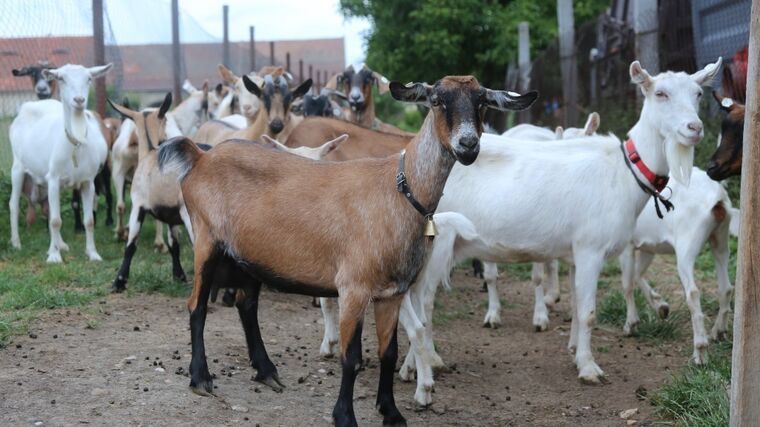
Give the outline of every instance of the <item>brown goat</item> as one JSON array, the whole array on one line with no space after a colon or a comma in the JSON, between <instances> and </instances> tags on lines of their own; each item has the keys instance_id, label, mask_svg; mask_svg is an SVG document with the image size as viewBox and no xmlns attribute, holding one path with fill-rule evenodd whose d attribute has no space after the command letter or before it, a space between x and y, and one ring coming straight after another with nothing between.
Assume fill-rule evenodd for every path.
<instances>
[{"instance_id":1,"label":"brown goat","mask_svg":"<svg viewBox=\"0 0 760 427\"><path fill-rule=\"evenodd\" d=\"M293 148L301 146L316 147L325 141L333 139L345 133L350 137L346 142L325 157L325 160L341 161L365 158L381 158L397 153L410 142L414 134L402 135L371 130L345 121L330 118L312 117L307 117L295 128L286 141L286 145Z\"/></svg>"},{"instance_id":2,"label":"brown goat","mask_svg":"<svg viewBox=\"0 0 760 427\"><path fill-rule=\"evenodd\" d=\"M346 117L350 122L366 128L390 133L405 134L401 129L381 121L376 118L373 97L373 86L377 86L380 94L388 92L388 81L385 77L369 68L364 64L357 72L351 64L343 72L336 75L325 86L345 93L349 106Z\"/></svg>"},{"instance_id":3,"label":"brown goat","mask_svg":"<svg viewBox=\"0 0 760 427\"><path fill-rule=\"evenodd\" d=\"M296 124L290 111L290 105L292 101L304 95L312 85L312 79L307 80L292 91L288 87L286 80L281 74L275 77L267 74L261 88L247 76L242 77L246 90L253 94L261 101L262 105L253 122L244 129L234 129L229 124L219 121L209 121L200 128L196 139L209 145L214 146L223 141L231 139L258 140L265 134L273 138L286 139Z\"/></svg>"},{"instance_id":4,"label":"brown goat","mask_svg":"<svg viewBox=\"0 0 760 427\"><path fill-rule=\"evenodd\" d=\"M210 290L216 280L225 280L225 285L240 288L236 304L245 331L252 365L258 370L256 379L279 389L279 376L265 349L257 320L258 298L262 282L286 292L340 298L340 341L343 375L333 416L337 426L357 425L353 409L353 387L362 356L361 335L364 315L369 302L374 304L381 368L377 402L384 424L404 424L404 419L394 404L393 375L397 357L397 321L402 297L419 273L429 241L423 234L427 217L417 210L433 213L455 160L467 165L476 160L483 126L480 112L485 106L502 110L527 108L536 98L535 92L520 97L481 87L473 76L445 77L432 86L421 84L405 86L395 82L390 85L394 99L424 103L432 107L418 135L407 145L405 153L382 159L367 159L345 162L316 162L245 143L228 141L205 153L186 137L169 141L159 148L159 165L177 172L195 233L195 270L193 290L188 302L192 340L191 389L202 395L214 390L206 360L203 333ZM418 209L409 204L415 197Z\"/></svg>"},{"instance_id":5,"label":"brown goat","mask_svg":"<svg viewBox=\"0 0 760 427\"><path fill-rule=\"evenodd\" d=\"M713 95L720 106L727 114L722 123L719 144L716 150L710 159L708 163L706 172L711 179L718 181L734 176L740 175L742 170L743 134L744 126L745 106L735 101L730 98L719 95L717 91L713 91Z\"/></svg>"}]
</instances>

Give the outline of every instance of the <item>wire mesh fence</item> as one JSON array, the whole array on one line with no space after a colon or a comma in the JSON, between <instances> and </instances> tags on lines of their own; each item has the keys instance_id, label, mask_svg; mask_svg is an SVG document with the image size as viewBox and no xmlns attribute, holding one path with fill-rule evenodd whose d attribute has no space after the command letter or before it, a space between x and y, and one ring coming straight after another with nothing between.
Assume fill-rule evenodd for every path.
<instances>
[{"instance_id":1,"label":"wire mesh fence","mask_svg":"<svg viewBox=\"0 0 760 427\"><path fill-rule=\"evenodd\" d=\"M95 45L93 21L93 2L85 0L36 0L27 2L13 1L0 2L0 171L7 171L12 161L7 129L22 103L45 97L56 97L55 83L50 83L50 94L40 89L48 84L39 81L41 68L55 68L68 63L95 66ZM172 36L172 9L170 0L103 0L103 33L106 61L114 64L106 79L107 97L118 100L127 95L133 107L143 107L161 99L173 86ZM181 80L187 79L198 88L207 80L212 86L221 82L216 65L223 63L239 76L267 65L279 65L287 68L298 82L311 77L318 84L324 84L330 76L344 69L344 42L342 38L314 40L255 41L251 50L252 39L228 42L228 59L224 62L222 7L218 5L220 27L211 33L180 9L179 17L180 39L180 60L179 73ZM96 96L90 95L88 108L94 108Z\"/></svg>"},{"instance_id":2,"label":"wire mesh fence","mask_svg":"<svg viewBox=\"0 0 760 427\"><path fill-rule=\"evenodd\" d=\"M743 101L746 83L746 49L749 37L750 0L669 0L658 2L657 11L656 67L649 70L655 72L665 70L693 72L722 55L725 64L723 73L714 86L738 100ZM637 109L635 87L629 82L628 67L633 60L640 59L641 53L637 54L637 35L634 26L636 1L612 0L608 11L603 13L595 20L579 26L575 32L575 52L578 91L574 106L581 112L579 120L585 120L585 114L594 110L603 111L620 108ZM531 67L530 85L541 93L541 101L534 105L531 113L534 123L552 127L561 124L567 104L563 98L562 78L558 64L560 56L557 41L537 55Z\"/></svg>"}]
</instances>

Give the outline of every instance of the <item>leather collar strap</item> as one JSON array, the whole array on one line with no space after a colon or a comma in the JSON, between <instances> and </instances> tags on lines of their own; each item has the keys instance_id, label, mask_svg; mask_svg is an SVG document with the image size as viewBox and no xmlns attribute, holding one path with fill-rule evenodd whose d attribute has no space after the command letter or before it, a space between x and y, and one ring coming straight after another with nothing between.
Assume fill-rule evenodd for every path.
<instances>
[{"instance_id":1,"label":"leather collar strap","mask_svg":"<svg viewBox=\"0 0 760 427\"><path fill-rule=\"evenodd\" d=\"M397 191L403 194L413 207L422 215L426 218L431 218L435 210L428 210L419 203L414 196L408 184L404 171L405 150L400 151L400 157L398 171L396 177Z\"/></svg>"},{"instance_id":2,"label":"leather collar strap","mask_svg":"<svg viewBox=\"0 0 760 427\"><path fill-rule=\"evenodd\" d=\"M640 188L646 193L653 197L656 211L659 218L663 220L663 215L659 206L659 201L663 204L668 212L674 209L674 205L666 198L661 195L660 191L665 188L669 178L655 175L643 162L635 149L633 142L630 138L626 143L621 143L620 147L624 158L625 163ZM640 180L633 169L632 163L637 165L638 170L647 178L650 185L656 189L652 189Z\"/></svg>"},{"instance_id":3,"label":"leather collar strap","mask_svg":"<svg viewBox=\"0 0 760 427\"><path fill-rule=\"evenodd\" d=\"M625 148L628 158L637 168L657 192L661 192L666 187L669 180L668 176L657 175L647 167L647 166L643 161L637 151L633 140L629 138L625 143Z\"/></svg>"}]
</instances>

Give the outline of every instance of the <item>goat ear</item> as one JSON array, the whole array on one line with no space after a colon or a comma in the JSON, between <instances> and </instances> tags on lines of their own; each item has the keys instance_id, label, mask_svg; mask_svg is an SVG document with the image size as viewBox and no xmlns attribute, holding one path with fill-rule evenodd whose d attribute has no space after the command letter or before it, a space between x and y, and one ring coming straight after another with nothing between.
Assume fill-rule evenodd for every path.
<instances>
[{"instance_id":1,"label":"goat ear","mask_svg":"<svg viewBox=\"0 0 760 427\"><path fill-rule=\"evenodd\" d=\"M182 85L182 90L186 92L187 94L191 94L197 90L188 79L185 79Z\"/></svg>"},{"instance_id":2,"label":"goat ear","mask_svg":"<svg viewBox=\"0 0 760 427\"><path fill-rule=\"evenodd\" d=\"M88 68L88 70L90 74L93 79L101 77L105 75L111 69L113 64L112 63L108 63L108 64L101 66L97 66Z\"/></svg>"},{"instance_id":3,"label":"goat ear","mask_svg":"<svg viewBox=\"0 0 760 427\"><path fill-rule=\"evenodd\" d=\"M433 87L425 83L409 83L405 86L399 82L394 81L389 84L390 91L393 98L399 101L423 104L429 106L429 98Z\"/></svg>"},{"instance_id":4,"label":"goat ear","mask_svg":"<svg viewBox=\"0 0 760 427\"><path fill-rule=\"evenodd\" d=\"M589 116L586 123L584 127L584 135L590 136L594 134L598 129L600 125L600 115L596 112L592 112Z\"/></svg>"},{"instance_id":5,"label":"goat ear","mask_svg":"<svg viewBox=\"0 0 760 427\"><path fill-rule=\"evenodd\" d=\"M291 92L291 96L293 100L297 99L303 96L308 92L312 85L312 79L308 79L305 81L297 87Z\"/></svg>"},{"instance_id":6,"label":"goat ear","mask_svg":"<svg viewBox=\"0 0 760 427\"><path fill-rule=\"evenodd\" d=\"M59 75L57 69L43 69L41 72L44 78L45 77L49 81L58 79Z\"/></svg>"},{"instance_id":7,"label":"goat ear","mask_svg":"<svg viewBox=\"0 0 760 427\"><path fill-rule=\"evenodd\" d=\"M538 96L538 91L530 91L523 95L509 91L486 89L486 107L502 111L515 110L523 110L528 108L534 103Z\"/></svg>"},{"instance_id":8,"label":"goat ear","mask_svg":"<svg viewBox=\"0 0 760 427\"><path fill-rule=\"evenodd\" d=\"M260 98L261 98L262 95L261 88L246 75L245 74L242 78L246 89L251 93Z\"/></svg>"},{"instance_id":9,"label":"goat ear","mask_svg":"<svg viewBox=\"0 0 760 427\"><path fill-rule=\"evenodd\" d=\"M321 159L334 150L349 138L348 134L342 134L336 138L324 144L320 147L320 154L319 158Z\"/></svg>"},{"instance_id":10,"label":"goat ear","mask_svg":"<svg viewBox=\"0 0 760 427\"><path fill-rule=\"evenodd\" d=\"M235 74L222 64L218 64L217 69L219 74L223 81L227 82L229 84L234 86L237 82L238 78Z\"/></svg>"},{"instance_id":11,"label":"goat ear","mask_svg":"<svg viewBox=\"0 0 760 427\"><path fill-rule=\"evenodd\" d=\"M389 90L389 81L386 77L382 75L377 72L373 71L372 74L376 84L377 84L379 94L386 94Z\"/></svg>"},{"instance_id":12,"label":"goat ear","mask_svg":"<svg viewBox=\"0 0 760 427\"><path fill-rule=\"evenodd\" d=\"M272 138L265 134L264 133L261 137L263 142L262 145L267 147L272 148L283 151L288 151L284 149L284 145L280 143L280 142L273 138Z\"/></svg>"},{"instance_id":13,"label":"goat ear","mask_svg":"<svg viewBox=\"0 0 760 427\"><path fill-rule=\"evenodd\" d=\"M632 82L638 85L642 88L642 92L648 90L651 86L653 82L652 78L647 71L643 68L638 60L633 62L632 62L629 68L629 72Z\"/></svg>"},{"instance_id":14,"label":"goat ear","mask_svg":"<svg viewBox=\"0 0 760 427\"><path fill-rule=\"evenodd\" d=\"M561 126L557 126L555 130L555 139L558 140L562 140L564 136L564 128Z\"/></svg>"},{"instance_id":15,"label":"goat ear","mask_svg":"<svg viewBox=\"0 0 760 427\"><path fill-rule=\"evenodd\" d=\"M342 72L337 74L333 75L323 87L329 89L333 90L337 90L338 84L342 83L343 79L342 76L343 76Z\"/></svg>"},{"instance_id":16,"label":"goat ear","mask_svg":"<svg viewBox=\"0 0 760 427\"><path fill-rule=\"evenodd\" d=\"M731 97L725 97L721 95L716 91L713 91L713 96L718 103L721 109L728 112L732 111L736 106L736 104Z\"/></svg>"},{"instance_id":17,"label":"goat ear","mask_svg":"<svg viewBox=\"0 0 760 427\"><path fill-rule=\"evenodd\" d=\"M17 77L21 76L25 76L29 75L31 70L27 67L23 67L25 68L17 69L13 69L12 71L12 75Z\"/></svg>"},{"instance_id":18,"label":"goat ear","mask_svg":"<svg viewBox=\"0 0 760 427\"><path fill-rule=\"evenodd\" d=\"M113 102L110 98L106 98L111 107L125 118L128 118L134 121L134 117L138 114L134 111L127 106L123 106ZM128 104L128 99L124 98L124 104Z\"/></svg>"},{"instance_id":19,"label":"goat ear","mask_svg":"<svg viewBox=\"0 0 760 427\"><path fill-rule=\"evenodd\" d=\"M172 93L168 92L165 97L160 107L159 108L158 117L159 119L163 119L170 108L172 104Z\"/></svg>"},{"instance_id":20,"label":"goat ear","mask_svg":"<svg viewBox=\"0 0 760 427\"><path fill-rule=\"evenodd\" d=\"M714 63L706 65L703 69L691 75L692 79L701 86L710 83L714 77L720 69L722 62L722 57L719 57L717 61Z\"/></svg>"}]
</instances>

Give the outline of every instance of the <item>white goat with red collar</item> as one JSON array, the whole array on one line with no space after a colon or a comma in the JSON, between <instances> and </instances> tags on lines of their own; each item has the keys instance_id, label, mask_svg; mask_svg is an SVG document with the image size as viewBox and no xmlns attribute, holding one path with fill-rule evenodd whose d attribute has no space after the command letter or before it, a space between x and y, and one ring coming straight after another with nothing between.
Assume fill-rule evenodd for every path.
<instances>
[{"instance_id":1,"label":"white goat with red collar","mask_svg":"<svg viewBox=\"0 0 760 427\"><path fill-rule=\"evenodd\" d=\"M605 260L622 252L632 239L637 218L651 197L639 187L634 177L644 180L639 171L630 169L625 163L619 140L613 136L593 136L569 140L559 144L554 141L525 141L484 134L481 139L481 150L478 160L467 168L453 167L438 207L439 212L451 211L463 214L475 225L480 236L488 236L488 250L472 254L486 261L517 262L544 262L559 258L570 262L574 286L574 314L568 347L575 352L575 362L582 382L598 383L604 374L591 353L591 331L594 322L598 276ZM664 72L652 78L636 61L630 65L630 75L645 97L639 120L629 133L644 164L657 175L670 175L687 185L691 176L694 146L703 138L702 123L697 114L702 85L709 83L720 68L721 59L694 74ZM438 283L422 281L411 288L425 296L434 291ZM445 256L455 259L462 246L456 243Z\"/></svg>"}]
</instances>

